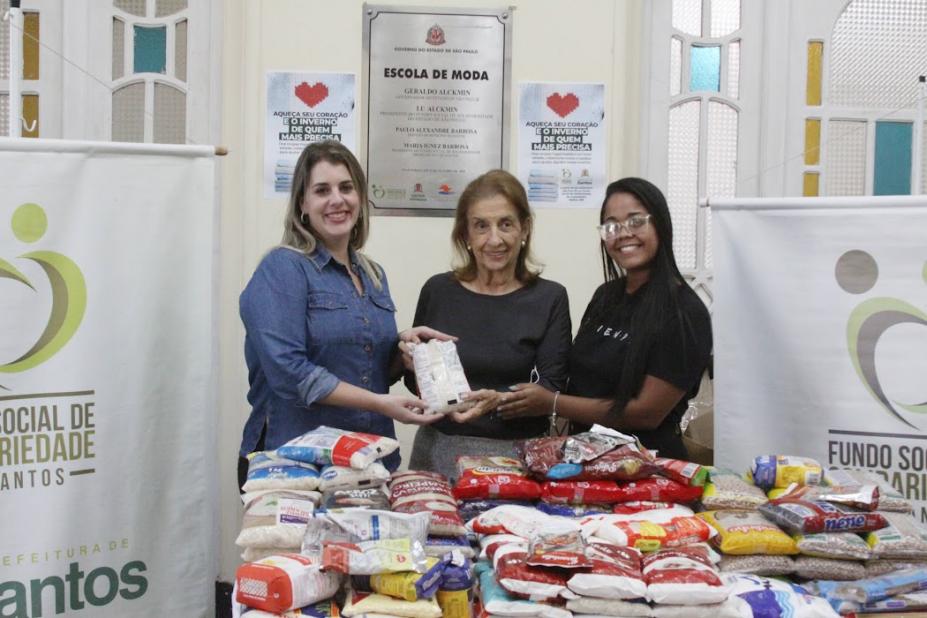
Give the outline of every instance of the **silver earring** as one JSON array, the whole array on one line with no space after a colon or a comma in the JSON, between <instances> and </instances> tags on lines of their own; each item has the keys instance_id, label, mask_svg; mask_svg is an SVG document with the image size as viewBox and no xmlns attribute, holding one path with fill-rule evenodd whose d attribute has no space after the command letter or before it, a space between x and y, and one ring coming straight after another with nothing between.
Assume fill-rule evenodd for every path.
<instances>
[{"instance_id":1,"label":"silver earring","mask_svg":"<svg viewBox=\"0 0 927 618\"><path fill-rule=\"evenodd\" d=\"M300 216L300 221L304 226L308 225L308 218L306 213L302 212Z\"/></svg>"},{"instance_id":2,"label":"silver earring","mask_svg":"<svg viewBox=\"0 0 927 618\"><path fill-rule=\"evenodd\" d=\"M521 242L521 246L524 248L526 245L526 240L522 240Z\"/></svg>"},{"instance_id":3,"label":"silver earring","mask_svg":"<svg viewBox=\"0 0 927 618\"><path fill-rule=\"evenodd\" d=\"M470 244L467 244L466 247L468 251L472 251L472 248Z\"/></svg>"}]
</instances>

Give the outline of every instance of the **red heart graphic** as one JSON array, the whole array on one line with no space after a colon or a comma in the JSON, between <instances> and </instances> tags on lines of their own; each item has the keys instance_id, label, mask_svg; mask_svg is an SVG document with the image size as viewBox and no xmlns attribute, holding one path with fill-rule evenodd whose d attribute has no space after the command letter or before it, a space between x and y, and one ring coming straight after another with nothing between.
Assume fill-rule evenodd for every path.
<instances>
[{"instance_id":1,"label":"red heart graphic","mask_svg":"<svg viewBox=\"0 0 927 618\"><path fill-rule=\"evenodd\" d=\"M580 100L572 93L568 93L563 96L555 92L547 98L546 102L548 107L552 110L563 119L567 116L579 106Z\"/></svg>"},{"instance_id":2,"label":"red heart graphic","mask_svg":"<svg viewBox=\"0 0 927 618\"><path fill-rule=\"evenodd\" d=\"M305 81L295 87L295 95L311 109L323 101L328 97L329 91L327 87L324 83L318 82L310 87Z\"/></svg>"}]
</instances>

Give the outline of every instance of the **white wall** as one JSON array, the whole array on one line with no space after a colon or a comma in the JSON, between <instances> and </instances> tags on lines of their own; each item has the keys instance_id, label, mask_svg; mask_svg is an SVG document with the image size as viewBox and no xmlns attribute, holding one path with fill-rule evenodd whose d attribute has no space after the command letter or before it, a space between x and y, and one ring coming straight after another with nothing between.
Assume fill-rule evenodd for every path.
<instances>
[{"instance_id":1,"label":"white wall","mask_svg":"<svg viewBox=\"0 0 927 618\"><path fill-rule=\"evenodd\" d=\"M242 352L243 332L237 313L237 297L263 253L280 239L285 200L264 200L262 193L262 142L265 71L278 70L355 72L362 79L362 2L358 0L225 0L222 69L222 141L232 152L222 163L220 331L221 420L219 430L221 501L221 580L231 581L239 558L233 542L241 520L235 473L236 455L248 407L245 398L247 379ZM584 0L567 3L560 0L524 0L514 3L513 90L520 81L605 82L609 146L608 167L610 179L639 173L640 60L642 0ZM375 217L367 252L383 265L389 277L400 330L410 325L420 286L432 274L449 269L451 219L435 218ZM546 265L545 276L567 286L575 326L596 286L601 283L595 210L546 210L537 210L534 245L538 258ZM495 6L489 2L420 0L410 4L422 6ZM517 104L513 99L512 156L510 169L514 170ZM408 454L413 432L399 427L404 450Z\"/></svg>"}]
</instances>

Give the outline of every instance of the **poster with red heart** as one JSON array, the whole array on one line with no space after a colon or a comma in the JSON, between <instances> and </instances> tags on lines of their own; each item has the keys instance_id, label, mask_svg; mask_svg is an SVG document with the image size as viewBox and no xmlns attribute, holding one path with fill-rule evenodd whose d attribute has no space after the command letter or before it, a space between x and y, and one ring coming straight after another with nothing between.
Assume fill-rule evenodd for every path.
<instances>
[{"instance_id":1,"label":"poster with red heart","mask_svg":"<svg viewBox=\"0 0 927 618\"><path fill-rule=\"evenodd\" d=\"M267 86L265 135L264 176L265 198L283 197L289 194L295 163L305 146L315 141L332 140L343 142L351 151L356 151L355 111L355 75L348 73L320 73L268 72L266 82Z\"/></svg>"},{"instance_id":2,"label":"poster with red heart","mask_svg":"<svg viewBox=\"0 0 927 618\"><path fill-rule=\"evenodd\" d=\"M518 174L528 193L532 207L549 208L599 207L606 183L605 150L604 84L574 83L521 83L520 88L519 113Z\"/></svg>"}]
</instances>

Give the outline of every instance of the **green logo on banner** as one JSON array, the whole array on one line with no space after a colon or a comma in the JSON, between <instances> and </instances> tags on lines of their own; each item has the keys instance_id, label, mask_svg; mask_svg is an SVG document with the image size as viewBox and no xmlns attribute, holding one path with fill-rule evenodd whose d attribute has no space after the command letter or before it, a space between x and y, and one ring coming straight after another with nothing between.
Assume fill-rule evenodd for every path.
<instances>
[{"instance_id":1,"label":"green logo on banner","mask_svg":"<svg viewBox=\"0 0 927 618\"><path fill-rule=\"evenodd\" d=\"M927 326L927 314L911 304L899 299L888 297L879 297L863 301L851 312L847 326L847 339L849 355L857 373L866 388L888 413L914 429L919 429L901 415L899 408L912 413L927 414L927 402L907 404L889 399L880 382L876 367L875 352L878 341L889 328L901 324L915 324ZM862 294L872 289L878 278L878 265L871 255L863 251L853 250L845 253L838 259L835 270L835 277L841 288L852 294ZM922 276L927 283L927 264L925 264Z\"/></svg>"},{"instance_id":2,"label":"green logo on banner","mask_svg":"<svg viewBox=\"0 0 927 618\"><path fill-rule=\"evenodd\" d=\"M71 259L56 252L39 250L20 255L17 259L27 259L36 263L46 272L52 292L52 305L47 324L36 342L18 358L0 366L0 373L17 373L33 368L51 358L66 345L76 332L83 318L86 307L86 284L81 271ZM48 220L44 211L38 204L26 203L19 206L13 214L11 225L15 237L25 243L34 243L42 238L47 230ZM10 262L0 258L0 279L9 279L37 291L32 282Z\"/></svg>"}]
</instances>

